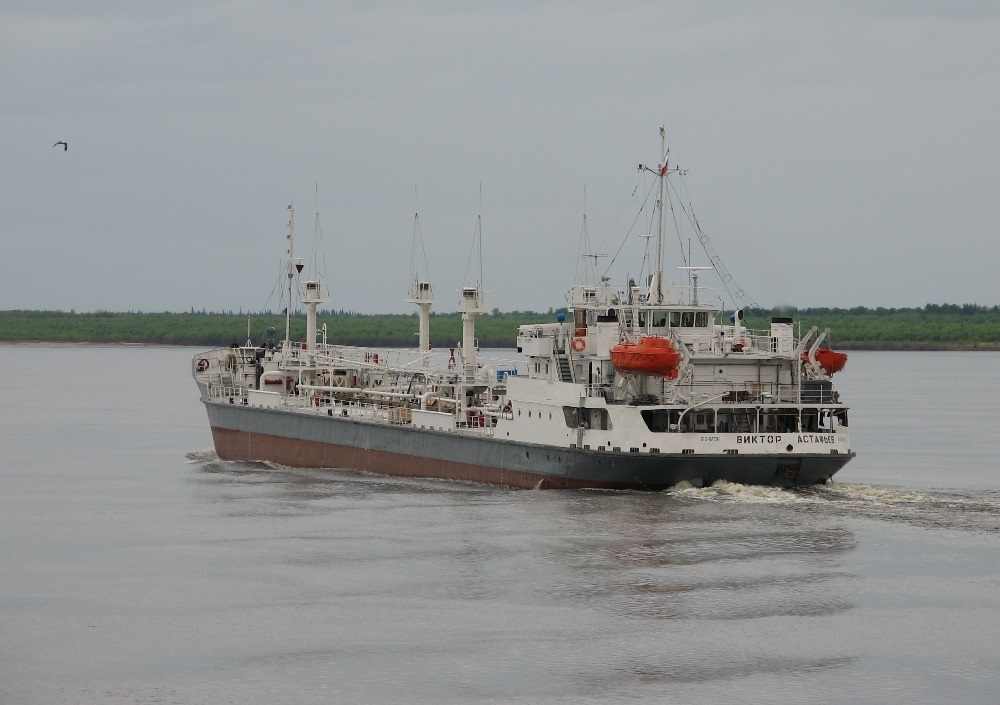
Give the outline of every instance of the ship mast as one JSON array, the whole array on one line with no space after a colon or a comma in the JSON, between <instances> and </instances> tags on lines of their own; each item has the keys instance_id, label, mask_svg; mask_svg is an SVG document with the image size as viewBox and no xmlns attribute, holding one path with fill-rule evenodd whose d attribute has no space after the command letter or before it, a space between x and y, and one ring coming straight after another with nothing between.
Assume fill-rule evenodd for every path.
<instances>
[{"instance_id":1,"label":"ship mast","mask_svg":"<svg viewBox=\"0 0 1000 705\"><path fill-rule=\"evenodd\" d=\"M661 160L655 169L643 164L639 164L639 171L648 171L655 174L659 180L658 187L658 197L656 205L658 212L656 243L655 269L650 283L648 299L651 303L662 304L665 298L663 283L664 226L665 222L664 203L666 195L666 178L670 173L679 172L683 174L686 170L669 168L669 151L666 145L665 126L661 125L659 129L661 138Z\"/></svg>"},{"instance_id":2,"label":"ship mast","mask_svg":"<svg viewBox=\"0 0 1000 705\"><path fill-rule=\"evenodd\" d=\"M408 295L407 302L415 304L419 307L419 349L423 357L423 365L427 366L428 358L426 354L430 350L429 327L429 320L430 310L434 300L433 292L427 270L426 254L423 248L423 242L419 224L419 216L415 213L413 237L411 248L411 265L410 288ZM421 278L417 253L418 243L424 262L425 277Z\"/></svg>"},{"instance_id":3,"label":"ship mast","mask_svg":"<svg viewBox=\"0 0 1000 705\"><path fill-rule=\"evenodd\" d=\"M310 366L315 365L315 361L317 346L317 306L330 302L329 286L324 282L325 266L321 267L320 262L322 247L322 238L318 205L318 183L316 190L316 206L315 229L313 244L313 276L305 282L302 297L302 303L306 306L307 324L306 340L304 346L307 351L307 361ZM298 270L302 272L302 264L298 263ZM326 342L324 333L324 344Z\"/></svg>"},{"instance_id":4,"label":"ship mast","mask_svg":"<svg viewBox=\"0 0 1000 705\"><path fill-rule=\"evenodd\" d=\"M656 285L655 303L662 304L664 299L663 284L663 240L664 216L665 178L668 168L668 156L665 138L665 128L662 124L659 129L661 138L661 156L659 172L659 191L657 203L658 215L657 240L656 269L655 275Z\"/></svg>"},{"instance_id":5,"label":"ship mast","mask_svg":"<svg viewBox=\"0 0 1000 705\"><path fill-rule=\"evenodd\" d=\"M466 386L474 386L477 370L475 328L475 317L486 312L484 305L482 250L482 187L480 183L480 203L476 229L473 239L469 262L466 269L466 281L469 276L468 272L473 252L477 250L478 260L478 280L474 286L464 286L461 292L460 309L462 314L463 334L461 349L463 364L463 378Z\"/></svg>"},{"instance_id":6,"label":"ship mast","mask_svg":"<svg viewBox=\"0 0 1000 705\"><path fill-rule=\"evenodd\" d=\"M461 293L460 310L462 314L463 327L462 352L464 378L465 384L474 384L477 371L475 327L475 317L486 312L483 301L482 278L482 232L481 195L480 191L480 214L477 219L477 225L473 243L473 247L478 249L479 271L479 278L475 286L464 286Z\"/></svg>"},{"instance_id":7,"label":"ship mast","mask_svg":"<svg viewBox=\"0 0 1000 705\"><path fill-rule=\"evenodd\" d=\"M287 209L289 211L288 232L286 237L288 241L287 253L287 282L286 315L286 325L284 347L285 355L290 349L290 324L292 301L292 291L294 275L294 261L293 257L294 249L294 207L290 204Z\"/></svg>"}]
</instances>

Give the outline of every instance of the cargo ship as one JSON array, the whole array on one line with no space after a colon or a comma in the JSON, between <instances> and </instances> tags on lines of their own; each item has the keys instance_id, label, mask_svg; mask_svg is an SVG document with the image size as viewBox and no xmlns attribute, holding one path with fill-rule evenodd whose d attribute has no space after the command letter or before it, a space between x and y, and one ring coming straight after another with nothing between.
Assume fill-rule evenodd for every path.
<instances>
[{"instance_id":1,"label":"cargo ship","mask_svg":"<svg viewBox=\"0 0 1000 705\"><path fill-rule=\"evenodd\" d=\"M297 284L306 316L306 339L291 341L288 305L284 340L271 328L265 341L210 350L194 355L191 362L219 459L493 484L517 488L585 488L659 490L680 486L706 487L717 481L794 487L828 482L852 457L847 409L831 379L846 365L846 355L829 347L830 330L801 330L791 318L773 317L767 328L749 328L740 307L730 313L699 282L700 273L720 266L683 266L684 285L667 284L663 272L664 210L668 179L683 171L670 166L662 127L660 163L638 167L652 177L657 199L656 253L642 282L616 288L606 276L573 286L566 309L550 322L519 327L516 359L487 358L476 348L475 319L486 312L481 284L461 288L462 341L447 352L430 349L429 321L435 293L428 277L412 276L407 300L418 307L418 347L410 350L376 350L330 344L317 322L319 308L331 300L327 282L318 275ZM294 258L294 211L290 212L287 255L288 300L303 264Z\"/></svg>"}]
</instances>

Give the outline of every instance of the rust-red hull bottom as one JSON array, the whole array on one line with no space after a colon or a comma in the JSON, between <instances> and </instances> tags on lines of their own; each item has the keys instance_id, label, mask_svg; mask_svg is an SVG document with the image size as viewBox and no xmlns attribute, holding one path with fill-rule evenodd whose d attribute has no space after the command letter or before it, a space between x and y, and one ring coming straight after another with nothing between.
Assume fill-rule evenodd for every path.
<instances>
[{"instance_id":1,"label":"rust-red hull bottom","mask_svg":"<svg viewBox=\"0 0 1000 705\"><path fill-rule=\"evenodd\" d=\"M571 489L590 488L613 489L648 489L646 485L639 484L606 482L549 476L461 462L420 457L398 453L311 441L216 427L211 427L216 451L220 459L234 461L269 461L292 467L348 469L398 477L429 478L476 482L527 489Z\"/></svg>"}]
</instances>

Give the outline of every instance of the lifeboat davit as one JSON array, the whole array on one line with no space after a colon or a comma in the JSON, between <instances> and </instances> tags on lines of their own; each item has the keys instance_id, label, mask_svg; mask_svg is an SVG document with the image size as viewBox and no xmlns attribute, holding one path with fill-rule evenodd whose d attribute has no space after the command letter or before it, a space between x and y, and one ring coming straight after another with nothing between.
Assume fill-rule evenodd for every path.
<instances>
[{"instance_id":1,"label":"lifeboat davit","mask_svg":"<svg viewBox=\"0 0 1000 705\"><path fill-rule=\"evenodd\" d=\"M847 360L847 354L835 351L829 348L819 348L815 353L815 357L818 364L822 367L826 374L831 376L835 373L840 371L845 367ZM803 359L808 362L808 353L803 353Z\"/></svg>"},{"instance_id":2,"label":"lifeboat davit","mask_svg":"<svg viewBox=\"0 0 1000 705\"><path fill-rule=\"evenodd\" d=\"M668 339L654 336L641 337L636 343L620 343L611 348L610 355L612 363L617 371L622 373L655 375L674 380L677 376L680 359L680 353L673 347Z\"/></svg>"}]
</instances>

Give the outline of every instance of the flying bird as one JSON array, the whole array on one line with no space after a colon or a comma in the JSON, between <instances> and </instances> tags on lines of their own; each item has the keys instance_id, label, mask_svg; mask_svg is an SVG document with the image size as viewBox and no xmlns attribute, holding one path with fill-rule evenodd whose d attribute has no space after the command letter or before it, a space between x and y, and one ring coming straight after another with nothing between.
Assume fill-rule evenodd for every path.
<instances>
[{"instance_id":1,"label":"flying bird","mask_svg":"<svg viewBox=\"0 0 1000 705\"><path fill-rule=\"evenodd\" d=\"M63 146L65 152L66 151L68 150L68 143L65 141L58 141L52 146L55 147L61 145Z\"/></svg>"}]
</instances>

